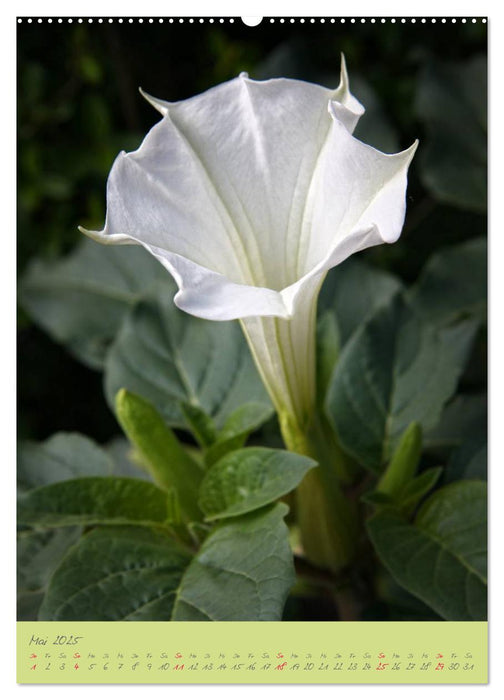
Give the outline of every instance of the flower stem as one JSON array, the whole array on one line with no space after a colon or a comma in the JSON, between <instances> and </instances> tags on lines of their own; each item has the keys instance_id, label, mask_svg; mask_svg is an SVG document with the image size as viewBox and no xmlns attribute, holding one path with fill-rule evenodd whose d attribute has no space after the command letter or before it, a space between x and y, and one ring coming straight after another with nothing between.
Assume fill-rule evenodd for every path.
<instances>
[{"instance_id":1,"label":"flower stem","mask_svg":"<svg viewBox=\"0 0 504 700\"><path fill-rule=\"evenodd\" d=\"M308 473L296 491L296 510L303 548L307 560L319 567L337 573L350 563L356 552L359 534L358 508L356 504L345 497L341 484L341 478L347 476L342 453L334 449L335 441L323 419L315 417L309 429L304 433L291 421L285 416L280 416L280 423L284 441L288 449L311 457L317 461L319 466Z\"/></svg>"}]
</instances>

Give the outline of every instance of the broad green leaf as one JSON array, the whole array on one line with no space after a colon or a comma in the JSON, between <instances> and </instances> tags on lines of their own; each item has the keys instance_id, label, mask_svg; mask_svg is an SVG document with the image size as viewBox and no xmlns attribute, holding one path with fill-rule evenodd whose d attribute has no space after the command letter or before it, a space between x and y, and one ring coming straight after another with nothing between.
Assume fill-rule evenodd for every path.
<instances>
[{"instance_id":1,"label":"broad green leaf","mask_svg":"<svg viewBox=\"0 0 504 700\"><path fill-rule=\"evenodd\" d=\"M474 316L483 320L486 313L487 285L487 244L485 239L479 238L436 252L428 261L417 282L412 288L408 296L412 305L425 321L432 324L445 324L452 321L462 314Z\"/></svg>"},{"instance_id":2,"label":"broad green leaf","mask_svg":"<svg viewBox=\"0 0 504 700\"><path fill-rule=\"evenodd\" d=\"M416 111L419 118L426 124L427 138L419 153L419 160L423 182L429 191L439 200L466 209L484 212L487 204L487 69L485 56L478 56L462 63L445 63L433 62L425 67L419 78L416 99Z\"/></svg>"},{"instance_id":3,"label":"broad green leaf","mask_svg":"<svg viewBox=\"0 0 504 700\"><path fill-rule=\"evenodd\" d=\"M327 397L327 411L344 449L367 468L378 471L390 458L403 432L411 422L418 422L424 431L436 425L445 404L455 392L458 380L465 366L477 326L472 320L438 330L422 324L411 309L397 296L386 306L379 309L353 336L345 348L335 369Z\"/></svg>"},{"instance_id":4,"label":"broad green leaf","mask_svg":"<svg viewBox=\"0 0 504 700\"><path fill-rule=\"evenodd\" d=\"M151 286L156 278L167 275L157 261L139 246L101 246L94 242L83 238L82 242L68 257L52 262L34 260L21 281L20 292L20 301L31 317L58 342L62 343L85 364L98 369L102 367L107 349L118 331L124 316L144 291Z\"/></svg>"},{"instance_id":5,"label":"broad green leaf","mask_svg":"<svg viewBox=\"0 0 504 700\"><path fill-rule=\"evenodd\" d=\"M422 506L413 524L408 523L401 515L391 510L384 510L371 517L367 524L369 535L380 558L399 584L426 603L446 620L486 620L486 483L479 481L461 481L437 490Z\"/></svg>"},{"instance_id":6,"label":"broad green leaf","mask_svg":"<svg viewBox=\"0 0 504 700\"><path fill-rule=\"evenodd\" d=\"M193 317L178 310L173 304L174 284L167 279L157 290L157 294L139 303L130 313L109 353L106 364L105 386L109 404L113 407L117 392L123 388L142 396L153 404L169 424L176 427L190 428L181 408L181 403L189 403L201 409L215 420L216 428L220 429L231 414L244 403L251 401L271 405L267 397L238 324L233 322L212 322Z\"/></svg>"},{"instance_id":7,"label":"broad green leaf","mask_svg":"<svg viewBox=\"0 0 504 700\"><path fill-rule=\"evenodd\" d=\"M22 524L47 528L97 524L163 524L167 519L167 495L153 484L142 480L119 477L91 477L60 482L31 490L18 500L18 521Z\"/></svg>"},{"instance_id":8,"label":"broad green leaf","mask_svg":"<svg viewBox=\"0 0 504 700\"><path fill-rule=\"evenodd\" d=\"M162 489L174 491L181 509L183 519L189 522L202 519L197 503L199 487L203 474L202 470L184 449L173 432L153 406L142 398L122 389L116 397L116 410L118 419L126 434L139 452L154 480Z\"/></svg>"},{"instance_id":9,"label":"broad green leaf","mask_svg":"<svg viewBox=\"0 0 504 700\"><path fill-rule=\"evenodd\" d=\"M195 621L211 620L230 621L262 620L273 621L280 620L287 595L294 582L294 571L291 552L288 540L288 530L283 520L288 508L284 504L277 504L266 509L231 520L219 526L208 538L187 569L178 588L172 619Z\"/></svg>"},{"instance_id":10,"label":"broad green leaf","mask_svg":"<svg viewBox=\"0 0 504 700\"><path fill-rule=\"evenodd\" d=\"M320 294L319 305L321 310L331 310L335 318L340 340L340 346L343 347L354 331L378 308L388 303L394 295L398 293L402 287L401 281L389 273L370 266L353 257L329 271Z\"/></svg>"},{"instance_id":11,"label":"broad green leaf","mask_svg":"<svg viewBox=\"0 0 504 700\"><path fill-rule=\"evenodd\" d=\"M424 445L431 450L442 451L461 445L468 438L478 438L486 435L487 427L487 396L484 394L458 395L446 406L437 425L425 435Z\"/></svg>"},{"instance_id":12,"label":"broad green leaf","mask_svg":"<svg viewBox=\"0 0 504 700\"><path fill-rule=\"evenodd\" d=\"M482 434L480 436L466 440L452 453L446 468L445 479L448 482L464 479L475 479L486 480L487 476L487 463L488 459L487 450L487 442L486 435Z\"/></svg>"},{"instance_id":13,"label":"broad green leaf","mask_svg":"<svg viewBox=\"0 0 504 700\"><path fill-rule=\"evenodd\" d=\"M236 516L255 510L275 501L295 488L303 478L307 471L317 465L313 460L284 450L251 447L232 452L213 465L206 474L201 485L199 503L207 521Z\"/></svg>"},{"instance_id":14,"label":"broad green leaf","mask_svg":"<svg viewBox=\"0 0 504 700\"><path fill-rule=\"evenodd\" d=\"M24 530L18 534L17 549L17 580L18 620L36 620L40 604L50 577L69 547L77 541L81 534L81 529L76 527L45 531Z\"/></svg>"},{"instance_id":15,"label":"broad green leaf","mask_svg":"<svg viewBox=\"0 0 504 700\"><path fill-rule=\"evenodd\" d=\"M90 439L77 433L58 433L41 443L26 441L20 443L18 449L17 479L21 491L79 477L92 476L106 476L111 474L114 470L113 464L106 452Z\"/></svg>"},{"instance_id":16,"label":"broad green leaf","mask_svg":"<svg viewBox=\"0 0 504 700\"><path fill-rule=\"evenodd\" d=\"M40 620L88 620L111 621L170 620L176 594L182 575L190 560L190 555L163 534L149 528L137 527L108 527L94 529L77 543L69 552L53 575L40 611Z\"/></svg>"}]
</instances>

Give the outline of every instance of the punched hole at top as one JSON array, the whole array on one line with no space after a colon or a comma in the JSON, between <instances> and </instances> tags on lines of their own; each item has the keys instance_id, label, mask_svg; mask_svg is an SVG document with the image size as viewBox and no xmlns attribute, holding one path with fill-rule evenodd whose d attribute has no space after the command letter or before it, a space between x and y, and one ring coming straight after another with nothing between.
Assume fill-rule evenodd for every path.
<instances>
[{"instance_id":1,"label":"punched hole at top","mask_svg":"<svg viewBox=\"0 0 504 700\"><path fill-rule=\"evenodd\" d=\"M242 22L247 26L252 27L258 26L261 22L263 18L262 17L254 16L243 16L245 17L241 17Z\"/></svg>"}]
</instances>

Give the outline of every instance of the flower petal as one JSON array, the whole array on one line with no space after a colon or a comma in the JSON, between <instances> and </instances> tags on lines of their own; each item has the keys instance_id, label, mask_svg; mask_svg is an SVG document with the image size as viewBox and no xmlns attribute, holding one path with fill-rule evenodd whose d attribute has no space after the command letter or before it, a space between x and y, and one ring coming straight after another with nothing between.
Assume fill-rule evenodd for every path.
<instances>
[{"instance_id":1,"label":"flower petal","mask_svg":"<svg viewBox=\"0 0 504 700\"><path fill-rule=\"evenodd\" d=\"M361 103L350 93L348 76L345 59L343 54L341 54L340 84L334 92L332 100L329 103L329 109L333 116L343 123L349 132L353 133L360 117L364 114L365 109Z\"/></svg>"},{"instance_id":2,"label":"flower petal","mask_svg":"<svg viewBox=\"0 0 504 700\"><path fill-rule=\"evenodd\" d=\"M350 133L364 109L349 91L345 62L342 56L340 86L334 90L296 80L277 79L265 81L250 80L246 74L185 101L169 103L141 93L165 116L148 134L138 151L117 156L107 184L107 217L104 231L85 233L104 242L141 244L154 254L177 280L180 290L175 299L178 306L191 314L217 320L263 316L293 317L298 293L315 283L320 284L326 271L356 251L379 242L396 240L403 223L407 165L412 155L386 156L354 139Z\"/></svg>"}]
</instances>

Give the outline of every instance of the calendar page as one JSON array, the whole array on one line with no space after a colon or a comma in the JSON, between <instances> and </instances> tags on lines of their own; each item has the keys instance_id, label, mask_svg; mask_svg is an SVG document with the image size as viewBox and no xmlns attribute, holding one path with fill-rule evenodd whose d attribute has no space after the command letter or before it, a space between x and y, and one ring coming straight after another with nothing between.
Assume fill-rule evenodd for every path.
<instances>
[{"instance_id":1,"label":"calendar page","mask_svg":"<svg viewBox=\"0 0 504 700\"><path fill-rule=\"evenodd\" d=\"M176 16L117 16L18 16L18 392L17 671L20 684L485 684L487 680L487 18L479 16Z\"/></svg>"}]
</instances>

